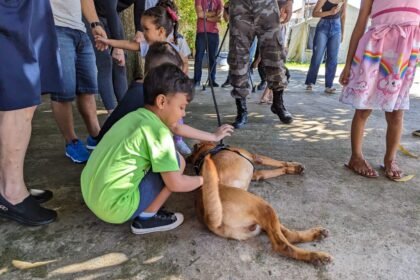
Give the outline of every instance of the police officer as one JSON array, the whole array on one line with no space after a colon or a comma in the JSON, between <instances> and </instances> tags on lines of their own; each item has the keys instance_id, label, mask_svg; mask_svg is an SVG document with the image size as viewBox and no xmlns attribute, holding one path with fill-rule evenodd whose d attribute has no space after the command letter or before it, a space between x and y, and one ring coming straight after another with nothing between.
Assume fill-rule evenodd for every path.
<instances>
[{"instance_id":1,"label":"police officer","mask_svg":"<svg viewBox=\"0 0 420 280\"><path fill-rule=\"evenodd\" d=\"M282 8L287 15L282 23L289 22L292 12L293 0L231 0L229 4L230 15L229 19L230 25L230 37L228 62L230 66L231 76L231 83L233 87L231 94L235 99L237 110L237 116L233 125L236 129L242 127L248 122L247 113L246 98L250 91L250 87L248 83L249 55L249 48L255 36L257 36L260 43L260 49L261 57L267 76L268 87L273 90L273 103L271 107L271 111L278 116L283 123L290 124L293 120L292 115L285 109L283 101L283 92L287 84L287 80L285 75L284 62L282 58L284 44L280 29L280 8Z\"/></svg>"}]
</instances>

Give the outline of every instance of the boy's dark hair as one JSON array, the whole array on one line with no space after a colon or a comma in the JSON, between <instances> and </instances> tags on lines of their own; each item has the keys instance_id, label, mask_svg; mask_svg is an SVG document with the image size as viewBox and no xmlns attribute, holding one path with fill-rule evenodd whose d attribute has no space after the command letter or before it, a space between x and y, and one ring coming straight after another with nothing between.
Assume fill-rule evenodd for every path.
<instances>
[{"instance_id":1,"label":"boy's dark hair","mask_svg":"<svg viewBox=\"0 0 420 280\"><path fill-rule=\"evenodd\" d=\"M177 15L178 11L177 7L173 1L169 0L160 0L155 7L150 8L143 13L143 16L148 16L153 18L153 24L158 28L163 27L167 36L173 32L173 36L175 45L177 45L178 30L179 24Z\"/></svg>"},{"instance_id":2,"label":"boy's dark hair","mask_svg":"<svg viewBox=\"0 0 420 280\"><path fill-rule=\"evenodd\" d=\"M165 63L161 65L151 69L146 76L144 82L145 100L145 104L150 105L154 105L156 97L161 94L166 96L171 94L180 93L185 93L189 102L193 99L193 81L185 74L183 72L180 68L175 65L171 63Z\"/></svg>"},{"instance_id":3,"label":"boy's dark hair","mask_svg":"<svg viewBox=\"0 0 420 280\"><path fill-rule=\"evenodd\" d=\"M184 67L183 66L183 61L178 52L170 43L166 42L155 42L150 46L145 58L145 73L149 72L153 68L164 63L171 63L175 65L180 68Z\"/></svg>"}]
</instances>

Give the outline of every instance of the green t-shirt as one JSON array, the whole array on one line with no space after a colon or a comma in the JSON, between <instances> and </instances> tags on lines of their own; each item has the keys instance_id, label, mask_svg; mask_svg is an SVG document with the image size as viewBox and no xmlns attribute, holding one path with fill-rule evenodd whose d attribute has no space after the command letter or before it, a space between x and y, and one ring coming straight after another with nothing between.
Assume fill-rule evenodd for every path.
<instances>
[{"instance_id":1,"label":"green t-shirt","mask_svg":"<svg viewBox=\"0 0 420 280\"><path fill-rule=\"evenodd\" d=\"M100 219L110 223L123 223L130 219L139 206L140 196L138 187L145 174L151 169L156 173L175 171L179 170L172 134L166 125L152 111L142 108L128 114L116 123L112 127L105 135L92 153L81 175L81 184L82 194L86 204Z\"/></svg>"}]
</instances>

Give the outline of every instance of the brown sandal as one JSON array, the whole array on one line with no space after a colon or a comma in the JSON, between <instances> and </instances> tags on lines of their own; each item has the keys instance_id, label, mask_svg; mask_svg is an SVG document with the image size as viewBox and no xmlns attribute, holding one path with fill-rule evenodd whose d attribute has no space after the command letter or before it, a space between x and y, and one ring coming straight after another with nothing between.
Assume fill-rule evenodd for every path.
<instances>
[{"instance_id":1,"label":"brown sandal","mask_svg":"<svg viewBox=\"0 0 420 280\"><path fill-rule=\"evenodd\" d=\"M366 160L364 160L366 167L368 167L367 171L368 172L364 173L360 170L357 170L352 166L348 164L344 164L344 166L352 171L358 175L363 176L361 177L372 178L378 178L379 176L377 172L373 168L369 167L369 166ZM369 175L372 174L374 175Z\"/></svg>"}]
</instances>

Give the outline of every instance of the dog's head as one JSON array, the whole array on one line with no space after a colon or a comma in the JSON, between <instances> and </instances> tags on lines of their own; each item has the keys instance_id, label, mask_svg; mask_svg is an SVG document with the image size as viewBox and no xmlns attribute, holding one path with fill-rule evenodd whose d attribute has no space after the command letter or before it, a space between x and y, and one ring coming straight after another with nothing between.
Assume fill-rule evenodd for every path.
<instances>
[{"instance_id":1,"label":"dog's head","mask_svg":"<svg viewBox=\"0 0 420 280\"><path fill-rule=\"evenodd\" d=\"M215 147L216 145L214 142L204 141L198 143L193 146L193 150L191 154L187 159L187 162L190 163L194 164L200 157L200 156L204 154Z\"/></svg>"}]
</instances>

